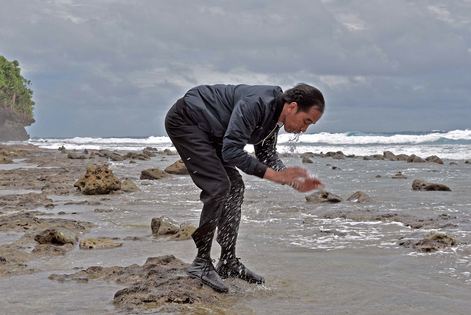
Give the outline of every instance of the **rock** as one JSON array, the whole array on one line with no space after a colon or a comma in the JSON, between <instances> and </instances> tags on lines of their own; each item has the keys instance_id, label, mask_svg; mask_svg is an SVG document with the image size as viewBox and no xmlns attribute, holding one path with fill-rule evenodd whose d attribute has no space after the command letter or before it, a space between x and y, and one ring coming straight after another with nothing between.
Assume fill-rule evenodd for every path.
<instances>
[{"instance_id":1,"label":"rock","mask_svg":"<svg viewBox=\"0 0 471 315\"><path fill-rule=\"evenodd\" d=\"M113 299L113 304L126 312L141 313L153 312L173 314L178 309L178 313L207 314L209 309L216 314L224 314L224 305L220 305L223 301L223 295L215 291L208 286L202 284L200 280L190 278L185 272L191 266L174 257L174 256L149 257L143 266L135 264L125 267L106 267L94 266L70 275L51 274L48 279L60 282L71 281L76 281L80 283L85 283L98 280L116 283L127 287L116 292ZM230 305L225 307L230 310Z\"/></svg>"},{"instance_id":2,"label":"rock","mask_svg":"<svg viewBox=\"0 0 471 315\"><path fill-rule=\"evenodd\" d=\"M141 174L140 179L143 179L156 180L168 177L170 177L172 176L168 174L161 170L157 169L149 169L141 171Z\"/></svg>"},{"instance_id":3,"label":"rock","mask_svg":"<svg viewBox=\"0 0 471 315\"><path fill-rule=\"evenodd\" d=\"M408 163L424 163L425 161L421 158L413 154L409 156L407 160Z\"/></svg>"},{"instance_id":4,"label":"rock","mask_svg":"<svg viewBox=\"0 0 471 315\"><path fill-rule=\"evenodd\" d=\"M191 236L193 233L197 228L193 226L186 226L177 233L171 236L172 239L179 241L185 240L189 240L192 238Z\"/></svg>"},{"instance_id":5,"label":"rock","mask_svg":"<svg viewBox=\"0 0 471 315\"><path fill-rule=\"evenodd\" d=\"M58 245L71 244L75 245L79 240L77 234L67 229L63 228L55 228L53 229L47 229L40 233L35 236L34 239L37 242L41 244L49 244Z\"/></svg>"},{"instance_id":6,"label":"rock","mask_svg":"<svg viewBox=\"0 0 471 315\"><path fill-rule=\"evenodd\" d=\"M342 151L338 151L336 152L328 152L324 155L327 157L331 157L333 159L345 159L345 156Z\"/></svg>"},{"instance_id":7,"label":"rock","mask_svg":"<svg viewBox=\"0 0 471 315\"><path fill-rule=\"evenodd\" d=\"M305 164L309 163L313 163L313 162L309 157L305 156L303 156L302 159L302 163Z\"/></svg>"},{"instance_id":8,"label":"rock","mask_svg":"<svg viewBox=\"0 0 471 315\"><path fill-rule=\"evenodd\" d=\"M427 182L423 180L417 179L415 179L412 184L412 190L429 191L451 191L451 189L447 186L442 184L430 183Z\"/></svg>"},{"instance_id":9,"label":"rock","mask_svg":"<svg viewBox=\"0 0 471 315\"><path fill-rule=\"evenodd\" d=\"M425 161L433 163L444 164L443 162L438 156L434 155L432 156L430 156L425 159Z\"/></svg>"},{"instance_id":10,"label":"rock","mask_svg":"<svg viewBox=\"0 0 471 315\"><path fill-rule=\"evenodd\" d=\"M393 176L391 177L394 179L407 179L408 177L402 174L403 173L399 171Z\"/></svg>"},{"instance_id":11,"label":"rock","mask_svg":"<svg viewBox=\"0 0 471 315\"><path fill-rule=\"evenodd\" d=\"M417 249L418 252L426 253L429 252L434 252L442 249L447 247L447 246L444 242L431 240L429 239L423 239L413 245L413 248Z\"/></svg>"},{"instance_id":12,"label":"rock","mask_svg":"<svg viewBox=\"0 0 471 315\"><path fill-rule=\"evenodd\" d=\"M124 161L125 158L122 156L118 154L114 154L110 156L110 159L113 161Z\"/></svg>"},{"instance_id":13,"label":"rock","mask_svg":"<svg viewBox=\"0 0 471 315\"><path fill-rule=\"evenodd\" d=\"M155 151L154 153L155 150L151 150L145 149L144 148L143 153L150 157L155 157L156 155Z\"/></svg>"},{"instance_id":14,"label":"rock","mask_svg":"<svg viewBox=\"0 0 471 315\"><path fill-rule=\"evenodd\" d=\"M90 158L86 155L78 155L74 153L68 153L68 156L66 156L70 159L87 159Z\"/></svg>"},{"instance_id":15,"label":"rock","mask_svg":"<svg viewBox=\"0 0 471 315\"><path fill-rule=\"evenodd\" d=\"M81 177L73 186L76 187L85 195L109 194L110 192L115 191L121 189L121 182L118 178L113 175L113 172L103 165L93 166L95 165L89 165L87 168L86 174Z\"/></svg>"},{"instance_id":16,"label":"rock","mask_svg":"<svg viewBox=\"0 0 471 315\"><path fill-rule=\"evenodd\" d=\"M63 255L75 249L75 246L71 244L66 244L62 246L60 246L49 244L39 244L35 246L35 247L32 251L33 254L38 255L44 256L59 255Z\"/></svg>"},{"instance_id":17,"label":"rock","mask_svg":"<svg viewBox=\"0 0 471 315\"><path fill-rule=\"evenodd\" d=\"M170 173L168 174L183 175L188 175L189 173L185 165L181 159L171 165L166 168L165 167L165 172Z\"/></svg>"},{"instance_id":18,"label":"rock","mask_svg":"<svg viewBox=\"0 0 471 315\"><path fill-rule=\"evenodd\" d=\"M396 161L400 160L396 157L395 153L394 155L391 151L386 151L382 153L384 154L383 155L384 159L392 161Z\"/></svg>"},{"instance_id":19,"label":"rock","mask_svg":"<svg viewBox=\"0 0 471 315\"><path fill-rule=\"evenodd\" d=\"M332 169L335 170L342 170L342 169L336 166L332 166Z\"/></svg>"},{"instance_id":20,"label":"rock","mask_svg":"<svg viewBox=\"0 0 471 315\"><path fill-rule=\"evenodd\" d=\"M312 158L316 156L313 152L306 152L300 155L301 158L307 157L308 158ZM287 154L286 152L285 154ZM290 156L289 154L288 156Z\"/></svg>"},{"instance_id":21,"label":"rock","mask_svg":"<svg viewBox=\"0 0 471 315\"><path fill-rule=\"evenodd\" d=\"M12 164L14 163L13 160L7 157L0 157L0 164Z\"/></svg>"},{"instance_id":22,"label":"rock","mask_svg":"<svg viewBox=\"0 0 471 315\"><path fill-rule=\"evenodd\" d=\"M404 154L398 154L400 155L396 155L396 157L398 160L399 161L407 161L409 157L408 155Z\"/></svg>"},{"instance_id":23,"label":"rock","mask_svg":"<svg viewBox=\"0 0 471 315\"><path fill-rule=\"evenodd\" d=\"M95 153L96 152L92 151L89 156L89 159L95 159Z\"/></svg>"},{"instance_id":24,"label":"rock","mask_svg":"<svg viewBox=\"0 0 471 315\"><path fill-rule=\"evenodd\" d=\"M310 203L323 203L327 202L332 203L337 203L342 201L342 198L338 196L325 191L323 192L317 191L319 192L314 192L314 193L305 197L306 201Z\"/></svg>"},{"instance_id":25,"label":"rock","mask_svg":"<svg viewBox=\"0 0 471 315\"><path fill-rule=\"evenodd\" d=\"M445 232L432 231L425 234L424 238L427 239L434 240L432 241L439 240L445 243L449 246L454 246L457 244L456 239L456 238Z\"/></svg>"},{"instance_id":26,"label":"rock","mask_svg":"<svg viewBox=\"0 0 471 315\"><path fill-rule=\"evenodd\" d=\"M165 149L164 152L165 153L168 155L177 155L177 154L169 149Z\"/></svg>"},{"instance_id":27,"label":"rock","mask_svg":"<svg viewBox=\"0 0 471 315\"><path fill-rule=\"evenodd\" d=\"M381 175L376 175L375 178L381 178Z\"/></svg>"},{"instance_id":28,"label":"rock","mask_svg":"<svg viewBox=\"0 0 471 315\"><path fill-rule=\"evenodd\" d=\"M131 192L140 191L140 189L129 179L127 179L123 181L121 185L121 190L125 192Z\"/></svg>"},{"instance_id":29,"label":"rock","mask_svg":"<svg viewBox=\"0 0 471 315\"><path fill-rule=\"evenodd\" d=\"M454 162L450 162L449 165L458 165L458 163Z\"/></svg>"},{"instance_id":30,"label":"rock","mask_svg":"<svg viewBox=\"0 0 471 315\"><path fill-rule=\"evenodd\" d=\"M80 241L79 246L82 249L96 249L111 248L118 247L122 246L123 243L119 242L113 242L108 239L101 239L85 238Z\"/></svg>"},{"instance_id":31,"label":"rock","mask_svg":"<svg viewBox=\"0 0 471 315\"><path fill-rule=\"evenodd\" d=\"M349 201L360 203L364 203L371 202L372 200L369 196L361 191L357 191L346 200Z\"/></svg>"},{"instance_id":32,"label":"rock","mask_svg":"<svg viewBox=\"0 0 471 315\"><path fill-rule=\"evenodd\" d=\"M164 235L177 234L180 230L180 228L168 218L166 217L162 217L158 218L153 218L151 222L151 226L152 234L159 235Z\"/></svg>"},{"instance_id":33,"label":"rock","mask_svg":"<svg viewBox=\"0 0 471 315\"><path fill-rule=\"evenodd\" d=\"M465 163L466 164L471 164L470 160L466 160Z\"/></svg>"}]
</instances>

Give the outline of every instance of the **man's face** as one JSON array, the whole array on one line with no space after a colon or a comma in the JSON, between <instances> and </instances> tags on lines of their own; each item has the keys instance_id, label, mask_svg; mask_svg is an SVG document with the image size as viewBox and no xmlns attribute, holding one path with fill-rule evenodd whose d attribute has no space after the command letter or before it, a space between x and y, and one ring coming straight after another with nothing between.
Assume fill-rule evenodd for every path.
<instances>
[{"instance_id":1,"label":"man's face","mask_svg":"<svg viewBox=\"0 0 471 315\"><path fill-rule=\"evenodd\" d=\"M309 112L297 111L298 107L296 103L294 102L290 104L289 103L287 113L285 117L284 124L284 128L286 132L291 133L298 133L305 132L309 126L309 125L314 124L322 117L322 113L315 108L316 107L311 107Z\"/></svg>"}]
</instances>

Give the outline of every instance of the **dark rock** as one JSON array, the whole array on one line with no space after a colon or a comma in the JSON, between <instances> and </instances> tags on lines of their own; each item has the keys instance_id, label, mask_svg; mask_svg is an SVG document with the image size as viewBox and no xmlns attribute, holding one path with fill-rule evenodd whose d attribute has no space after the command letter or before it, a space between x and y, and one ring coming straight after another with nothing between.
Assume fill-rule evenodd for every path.
<instances>
[{"instance_id":1,"label":"dark rock","mask_svg":"<svg viewBox=\"0 0 471 315\"><path fill-rule=\"evenodd\" d=\"M172 176L168 174L161 170L157 169L149 169L141 171L141 174L140 179L143 179L156 180L168 177L170 177Z\"/></svg>"},{"instance_id":2,"label":"dark rock","mask_svg":"<svg viewBox=\"0 0 471 315\"><path fill-rule=\"evenodd\" d=\"M179 241L185 240L189 240L192 238L191 236L193 233L197 228L193 226L186 226L177 233L171 236L172 239Z\"/></svg>"},{"instance_id":3,"label":"dark rock","mask_svg":"<svg viewBox=\"0 0 471 315\"><path fill-rule=\"evenodd\" d=\"M85 238L80 241L79 246L82 249L101 249L108 248L121 247L123 243L119 242L113 242L108 239L103 239Z\"/></svg>"},{"instance_id":4,"label":"dark rock","mask_svg":"<svg viewBox=\"0 0 471 315\"><path fill-rule=\"evenodd\" d=\"M412 190L431 191L451 191L451 189L447 186L442 184L430 183L427 182L423 180L417 179L415 179L412 184Z\"/></svg>"},{"instance_id":5,"label":"dark rock","mask_svg":"<svg viewBox=\"0 0 471 315\"><path fill-rule=\"evenodd\" d=\"M471 164L471 161L469 160L467 160L466 159L465 164Z\"/></svg>"},{"instance_id":6,"label":"dark rock","mask_svg":"<svg viewBox=\"0 0 471 315\"><path fill-rule=\"evenodd\" d=\"M324 155L327 157L331 157L333 159L345 159L345 156L342 151L338 151L336 152L328 152Z\"/></svg>"},{"instance_id":7,"label":"dark rock","mask_svg":"<svg viewBox=\"0 0 471 315\"><path fill-rule=\"evenodd\" d=\"M112 302L118 307L126 311L138 312L151 310L166 313L174 313L177 305L179 312L205 314L209 308L214 313L224 313L224 304L231 302L221 299L221 295L208 286L202 284L200 280L190 278L185 272L190 266L173 256L149 257L142 267L136 264L126 267L111 267L107 268L96 266L68 275L51 274L48 278L59 282L72 281L86 283L91 280L98 280L116 283L129 287L117 291Z\"/></svg>"},{"instance_id":8,"label":"dark rock","mask_svg":"<svg viewBox=\"0 0 471 315\"><path fill-rule=\"evenodd\" d=\"M342 198L338 196L325 191L323 192L317 191L312 194L305 197L306 201L310 203L323 203L327 202L332 203L337 203L342 201Z\"/></svg>"},{"instance_id":9,"label":"dark rock","mask_svg":"<svg viewBox=\"0 0 471 315\"><path fill-rule=\"evenodd\" d=\"M357 191L348 198L347 201L351 201L359 203L363 203L372 202L372 199L366 194L361 191Z\"/></svg>"},{"instance_id":10,"label":"dark rock","mask_svg":"<svg viewBox=\"0 0 471 315\"><path fill-rule=\"evenodd\" d=\"M404 154L398 154L400 155L396 155L396 157L398 160L399 161L407 161L409 157L408 155Z\"/></svg>"},{"instance_id":11,"label":"dark rock","mask_svg":"<svg viewBox=\"0 0 471 315\"><path fill-rule=\"evenodd\" d=\"M443 162L438 156L434 155L432 156L430 156L425 159L425 161L433 163L444 164Z\"/></svg>"},{"instance_id":12,"label":"dark rock","mask_svg":"<svg viewBox=\"0 0 471 315\"><path fill-rule=\"evenodd\" d=\"M408 177L402 174L403 173L399 171L393 176L391 177L394 179L407 179Z\"/></svg>"},{"instance_id":13,"label":"dark rock","mask_svg":"<svg viewBox=\"0 0 471 315\"><path fill-rule=\"evenodd\" d=\"M382 153L384 154L383 155L384 159L392 161L396 161L400 160L396 157L395 153L394 155L391 151L386 151Z\"/></svg>"},{"instance_id":14,"label":"dark rock","mask_svg":"<svg viewBox=\"0 0 471 315\"><path fill-rule=\"evenodd\" d=\"M156 154L153 150L149 150L145 149L144 148L143 153L150 157L155 157L156 155Z\"/></svg>"},{"instance_id":15,"label":"dark rock","mask_svg":"<svg viewBox=\"0 0 471 315\"><path fill-rule=\"evenodd\" d=\"M180 229L177 225L168 218L166 217L162 217L158 218L153 218L151 222L151 226L152 234L159 235L169 235L179 233Z\"/></svg>"},{"instance_id":16,"label":"dark rock","mask_svg":"<svg viewBox=\"0 0 471 315\"><path fill-rule=\"evenodd\" d=\"M376 175L375 178L381 178L381 175Z\"/></svg>"},{"instance_id":17,"label":"dark rock","mask_svg":"<svg viewBox=\"0 0 471 315\"><path fill-rule=\"evenodd\" d=\"M140 191L140 189L129 179L127 179L123 181L121 185L121 190L125 192L131 192Z\"/></svg>"},{"instance_id":18,"label":"dark rock","mask_svg":"<svg viewBox=\"0 0 471 315\"><path fill-rule=\"evenodd\" d=\"M332 166L332 169L335 170L340 170L342 169L336 166Z\"/></svg>"},{"instance_id":19,"label":"dark rock","mask_svg":"<svg viewBox=\"0 0 471 315\"><path fill-rule=\"evenodd\" d=\"M450 162L449 165L458 165L458 163L454 162Z\"/></svg>"},{"instance_id":20,"label":"dark rock","mask_svg":"<svg viewBox=\"0 0 471 315\"><path fill-rule=\"evenodd\" d=\"M407 160L408 163L424 163L425 161L421 158L413 154L409 156Z\"/></svg>"},{"instance_id":21,"label":"dark rock","mask_svg":"<svg viewBox=\"0 0 471 315\"><path fill-rule=\"evenodd\" d=\"M305 156L303 156L302 159L302 163L305 164L309 163L313 163L313 162L309 157Z\"/></svg>"},{"instance_id":22,"label":"dark rock","mask_svg":"<svg viewBox=\"0 0 471 315\"><path fill-rule=\"evenodd\" d=\"M76 187L85 195L108 194L113 191L121 189L121 181L113 175L113 172L103 165L89 165L87 168L86 174L81 177L73 186Z\"/></svg>"},{"instance_id":23,"label":"dark rock","mask_svg":"<svg viewBox=\"0 0 471 315\"><path fill-rule=\"evenodd\" d=\"M166 168L165 167L165 172L170 173L168 174L183 175L187 175L189 174L188 170L182 160L180 159L171 165Z\"/></svg>"},{"instance_id":24,"label":"dark rock","mask_svg":"<svg viewBox=\"0 0 471 315\"><path fill-rule=\"evenodd\" d=\"M36 235L34 239L37 242L41 244L49 244L58 245L71 244L75 245L78 241L78 237L76 233L64 228L56 228L52 229L47 229Z\"/></svg>"}]
</instances>

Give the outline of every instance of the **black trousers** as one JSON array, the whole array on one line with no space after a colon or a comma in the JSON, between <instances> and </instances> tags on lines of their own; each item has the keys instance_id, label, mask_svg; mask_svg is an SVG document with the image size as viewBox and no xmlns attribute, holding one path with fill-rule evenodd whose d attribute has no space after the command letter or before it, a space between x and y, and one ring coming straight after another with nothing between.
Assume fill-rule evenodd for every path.
<instances>
[{"instance_id":1,"label":"black trousers","mask_svg":"<svg viewBox=\"0 0 471 315\"><path fill-rule=\"evenodd\" d=\"M241 216L241 208L245 187L241 176L236 168L224 164L221 154L222 146L222 139L213 138L207 133L198 128L196 124L190 120L185 111L185 106L181 98L168 112L165 121L166 131L187 168L194 183L202 190L200 198L203 203L203 207L200 218L199 226L192 235L194 241L199 251L204 250L209 255L216 228L218 228L217 241L221 246L223 252L231 252L234 256Z\"/></svg>"}]
</instances>

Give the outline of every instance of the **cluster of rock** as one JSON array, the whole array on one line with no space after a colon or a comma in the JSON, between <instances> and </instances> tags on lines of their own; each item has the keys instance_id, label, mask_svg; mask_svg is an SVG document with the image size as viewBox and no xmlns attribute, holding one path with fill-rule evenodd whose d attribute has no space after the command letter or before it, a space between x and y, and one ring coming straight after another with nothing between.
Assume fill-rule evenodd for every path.
<instances>
[{"instance_id":1,"label":"cluster of rock","mask_svg":"<svg viewBox=\"0 0 471 315\"><path fill-rule=\"evenodd\" d=\"M386 151L381 154L377 154L366 156L346 155L341 151L335 152L319 153L307 152L300 155L302 159L302 163L313 163L311 158L316 157L337 159L356 158L363 158L363 160L379 160L400 161L404 161L408 163L431 163L444 164L441 158L435 155L430 156L424 159L414 154L411 155L401 154L396 155L390 151ZM457 165L457 162L450 162L451 165ZM465 164L470 164L470 160L466 160Z\"/></svg>"},{"instance_id":2,"label":"cluster of rock","mask_svg":"<svg viewBox=\"0 0 471 315\"><path fill-rule=\"evenodd\" d=\"M13 150L7 147L0 147L0 164L12 164L15 162L11 159L14 158L19 158L27 156L30 153L26 150Z\"/></svg>"},{"instance_id":3,"label":"cluster of rock","mask_svg":"<svg viewBox=\"0 0 471 315\"><path fill-rule=\"evenodd\" d=\"M169 218L165 217L158 218L153 218L151 222L151 226L152 234L156 236L166 236L170 235L172 239L181 241L182 240L187 240L191 239L191 235L196 229L196 227L189 225L185 223L180 224L179 226Z\"/></svg>"},{"instance_id":4,"label":"cluster of rock","mask_svg":"<svg viewBox=\"0 0 471 315\"><path fill-rule=\"evenodd\" d=\"M445 232L436 231L432 231L425 234L423 239L416 241L408 239L409 240L400 240L397 245L403 246L407 248L415 248L418 252L427 253L433 252L444 249L444 248L457 245L457 241L455 237Z\"/></svg>"},{"instance_id":5,"label":"cluster of rock","mask_svg":"<svg viewBox=\"0 0 471 315\"><path fill-rule=\"evenodd\" d=\"M223 307L222 303L229 302L220 300L221 294L216 292L208 286L202 284L200 280L190 278L186 272L190 265L171 255L158 257L149 257L142 267L136 264L125 267L107 267L93 266L70 275L51 274L48 279L60 282L73 281L86 284L89 280L96 280L117 283L128 286L114 294L113 302L116 306L126 311L138 311L150 309L161 313L190 312L196 314L205 314L209 305L211 304L211 310L223 314L222 309L218 311L218 306L214 306L214 302Z\"/></svg>"}]
</instances>

